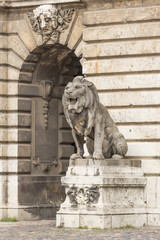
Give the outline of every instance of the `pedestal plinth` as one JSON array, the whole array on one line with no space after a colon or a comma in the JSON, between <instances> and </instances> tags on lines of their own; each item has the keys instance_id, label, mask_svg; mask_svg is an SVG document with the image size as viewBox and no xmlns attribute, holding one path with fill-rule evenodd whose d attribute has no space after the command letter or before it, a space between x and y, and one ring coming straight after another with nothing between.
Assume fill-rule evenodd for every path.
<instances>
[{"instance_id":1,"label":"pedestal plinth","mask_svg":"<svg viewBox=\"0 0 160 240\"><path fill-rule=\"evenodd\" d=\"M61 206L57 214L57 226L64 227L71 227L75 228L79 227L98 228L106 228L119 227L128 225L137 226L142 226L146 224L146 212L145 208L146 202L145 190L146 180L143 176L140 160L134 160L122 159L118 160L110 159L99 160L87 159L77 159L75 160L70 160L70 164L67 171L66 176L61 179L63 187L65 185L66 197L65 202Z\"/></svg>"}]
</instances>

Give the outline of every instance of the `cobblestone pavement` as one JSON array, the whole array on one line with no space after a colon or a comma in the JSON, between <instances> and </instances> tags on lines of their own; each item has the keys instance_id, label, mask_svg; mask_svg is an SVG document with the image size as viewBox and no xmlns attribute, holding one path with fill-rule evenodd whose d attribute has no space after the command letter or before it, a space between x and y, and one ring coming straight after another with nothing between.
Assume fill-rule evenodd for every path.
<instances>
[{"instance_id":1,"label":"cobblestone pavement","mask_svg":"<svg viewBox=\"0 0 160 240\"><path fill-rule=\"evenodd\" d=\"M0 222L0 240L160 240L160 227L147 227L135 228L123 229L101 230L75 229L68 229L56 228L56 224L54 220L43 220L39 221L35 221L33 222L29 221L15 222L14 223L8 222Z\"/></svg>"}]
</instances>

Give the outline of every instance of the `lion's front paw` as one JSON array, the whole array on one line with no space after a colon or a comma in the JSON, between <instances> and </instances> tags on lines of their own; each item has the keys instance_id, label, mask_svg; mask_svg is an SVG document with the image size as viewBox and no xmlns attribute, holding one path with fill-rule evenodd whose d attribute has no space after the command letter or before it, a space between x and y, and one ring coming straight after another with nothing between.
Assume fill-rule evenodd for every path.
<instances>
[{"instance_id":1,"label":"lion's front paw","mask_svg":"<svg viewBox=\"0 0 160 240\"><path fill-rule=\"evenodd\" d=\"M84 157L79 154L74 153L76 154L72 154L70 158L72 160L74 160L78 158L80 158Z\"/></svg>"},{"instance_id":2,"label":"lion's front paw","mask_svg":"<svg viewBox=\"0 0 160 240\"><path fill-rule=\"evenodd\" d=\"M116 154L115 154L111 157L115 160L118 160L123 158L123 156Z\"/></svg>"},{"instance_id":3,"label":"lion's front paw","mask_svg":"<svg viewBox=\"0 0 160 240\"><path fill-rule=\"evenodd\" d=\"M104 157L102 153L94 152L93 155L93 159L98 159L96 160L104 159Z\"/></svg>"}]
</instances>

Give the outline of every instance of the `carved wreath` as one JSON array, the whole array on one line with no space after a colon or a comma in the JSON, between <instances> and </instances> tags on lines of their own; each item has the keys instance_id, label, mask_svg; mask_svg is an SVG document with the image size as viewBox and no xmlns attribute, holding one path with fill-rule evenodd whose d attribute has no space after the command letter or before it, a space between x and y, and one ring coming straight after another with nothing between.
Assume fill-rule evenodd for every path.
<instances>
[{"instance_id":1,"label":"carved wreath","mask_svg":"<svg viewBox=\"0 0 160 240\"><path fill-rule=\"evenodd\" d=\"M97 203L99 198L99 192L97 188L97 187L88 188L88 187L83 188L79 188L73 187L68 190L67 194L69 197L71 204L77 205L78 204L86 204Z\"/></svg>"}]
</instances>

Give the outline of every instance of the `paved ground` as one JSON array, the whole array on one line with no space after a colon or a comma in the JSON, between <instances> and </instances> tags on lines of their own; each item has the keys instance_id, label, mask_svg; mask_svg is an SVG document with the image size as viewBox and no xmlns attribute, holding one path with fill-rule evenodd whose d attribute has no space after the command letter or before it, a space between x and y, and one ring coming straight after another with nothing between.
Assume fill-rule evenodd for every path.
<instances>
[{"instance_id":1,"label":"paved ground","mask_svg":"<svg viewBox=\"0 0 160 240\"><path fill-rule=\"evenodd\" d=\"M0 240L160 240L160 227L148 227L124 229L101 230L76 229L64 229L55 227L55 221L51 220L42 220L44 221L24 222L16 222L12 223L0 222Z\"/></svg>"}]
</instances>

